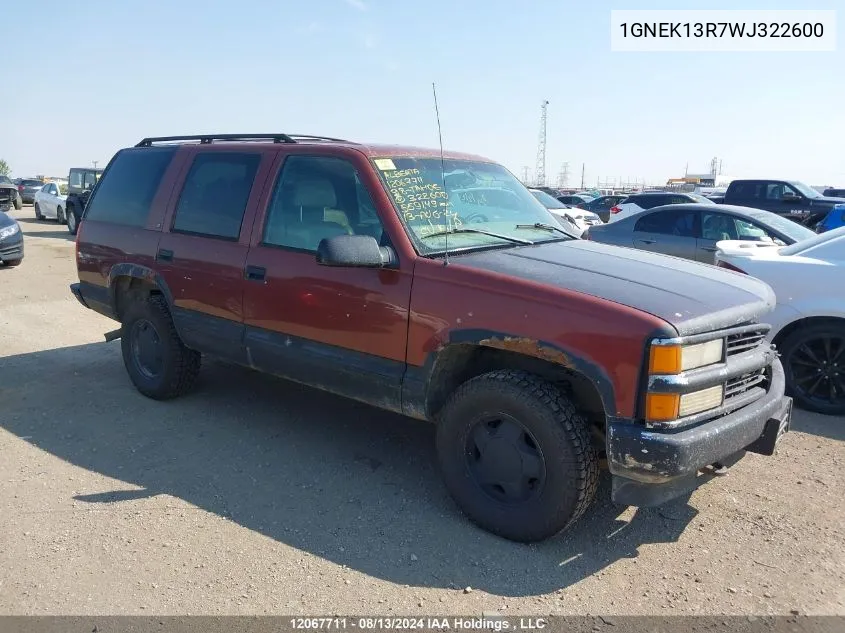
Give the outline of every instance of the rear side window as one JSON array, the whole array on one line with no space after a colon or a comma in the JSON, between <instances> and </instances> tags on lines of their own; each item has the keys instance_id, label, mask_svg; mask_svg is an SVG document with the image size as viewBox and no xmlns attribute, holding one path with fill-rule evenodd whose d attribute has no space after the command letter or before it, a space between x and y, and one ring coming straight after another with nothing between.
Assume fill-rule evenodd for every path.
<instances>
[{"instance_id":1,"label":"rear side window","mask_svg":"<svg viewBox=\"0 0 845 633\"><path fill-rule=\"evenodd\" d=\"M696 216L694 212L688 211L677 211L667 210L652 213L638 219L635 225L634 231L639 232L672 235L679 237L696 237Z\"/></svg>"},{"instance_id":2,"label":"rear side window","mask_svg":"<svg viewBox=\"0 0 845 633\"><path fill-rule=\"evenodd\" d=\"M246 208L261 158L260 153L232 153L210 152L197 155L187 177L178 203L172 228L173 232L189 233L232 240L238 239Z\"/></svg>"},{"instance_id":3,"label":"rear side window","mask_svg":"<svg viewBox=\"0 0 845 633\"><path fill-rule=\"evenodd\" d=\"M84 219L123 225L141 227L145 225L152 201L158 189L160 181L176 151L176 147L158 147L122 151L114 158L89 200L84 215ZM71 187L75 173L79 175L80 183L84 182L84 175L80 172L71 172Z\"/></svg>"}]
</instances>

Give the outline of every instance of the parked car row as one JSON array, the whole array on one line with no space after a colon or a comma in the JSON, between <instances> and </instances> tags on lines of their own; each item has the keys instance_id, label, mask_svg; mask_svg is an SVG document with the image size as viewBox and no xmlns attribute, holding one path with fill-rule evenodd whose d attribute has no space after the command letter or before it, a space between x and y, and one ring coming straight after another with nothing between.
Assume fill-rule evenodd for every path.
<instances>
[{"instance_id":1,"label":"parked car row","mask_svg":"<svg viewBox=\"0 0 845 633\"><path fill-rule=\"evenodd\" d=\"M61 224L66 224L70 233L75 235L88 198L103 169L83 168L70 168L67 180L53 179L46 181L35 179L18 179L13 185L17 189L19 201L33 204L35 218L39 220L54 220ZM0 209L4 201L0 196ZM21 208L21 204L16 204L17 209Z\"/></svg>"}]
</instances>

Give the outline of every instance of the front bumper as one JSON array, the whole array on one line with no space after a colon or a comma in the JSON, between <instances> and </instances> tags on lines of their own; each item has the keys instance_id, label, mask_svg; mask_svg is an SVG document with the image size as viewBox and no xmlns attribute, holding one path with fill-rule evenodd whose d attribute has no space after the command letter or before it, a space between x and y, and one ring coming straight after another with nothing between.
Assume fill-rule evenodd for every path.
<instances>
[{"instance_id":1,"label":"front bumper","mask_svg":"<svg viewBox=\"0 0 845 633\"><path fill-rule=\"evenodd\" d=\"M24 255L24 242L22 234L18 233L16 236L4 240L0 240L0 262L10 261L23 259Z\"/></svg>"},{"instance_id":2,"label":"front bumper","mask_svg":"<svg viewBox=\"0 0 845 633\"><path fill-rule=\"evenodd\" d=\"M772 455L781 436L788 430L793 400L785 395L785 378L781 362L776 358L773 363L770 385L766 395L750 404L720 418L672 432L660 432L647 429L641 424L627 420L609 421L607 434L608 464L613 479L612 500L617 503L639 506L653 506L686 494L697 486L698 472L705 467L718 462L728 465L742 457L746 451Z\"/></svg>"}]
</instances>

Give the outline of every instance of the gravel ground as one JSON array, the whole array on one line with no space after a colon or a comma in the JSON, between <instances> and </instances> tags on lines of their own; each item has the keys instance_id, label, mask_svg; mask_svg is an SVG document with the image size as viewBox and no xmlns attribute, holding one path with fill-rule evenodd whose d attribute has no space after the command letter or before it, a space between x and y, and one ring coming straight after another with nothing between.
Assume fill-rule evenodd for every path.
<instances>
[{"instance_id":1,"label":"gravel ground","mask_svg":"<svg viewBox=\"0 0 845 633\"><path fill-rule=\"evenodd\" d=\"M177 401L158 403L138 395L124 372L118 342L106 344L101 336L115 324L81 307L67 290L75 277L73 242L63 226L34 220L31 205L16 214L26 235L26 258L18 269L0 268L0 530L0 614L482 614L789 614L845 614L845 420L799 412L775 459L750 455L723 477L712 479L687 499L651 511L612 506L606 476L593 509L568 534L532 547L506 542L471 526L456 510L434 469L433 431L426 425L241 369L218 364L206 365L195 392Z\"/></svg>"}]
</instances>

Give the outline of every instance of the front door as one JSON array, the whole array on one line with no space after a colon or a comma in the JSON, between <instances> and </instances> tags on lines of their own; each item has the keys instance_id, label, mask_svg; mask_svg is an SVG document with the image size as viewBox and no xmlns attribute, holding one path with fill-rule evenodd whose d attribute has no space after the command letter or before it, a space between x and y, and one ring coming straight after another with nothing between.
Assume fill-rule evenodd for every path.
<instances>
[{"instance_id":1,"label":"front door","mask_svg":"<svg viewBox=\"0 0 845 633\"><path fill-rule=\"evenodd\" d=\"M636 221L632 237L632 244L635 248L688 259L696 259L697 237L699 233L699 217L695 211L680 209L666 209L658 211L644 213Z\"/></svg>"},{"instance_id":2,"label":"front door","mask_svg":"<svg viewBox=\"0 0 845 633\"><path fill-rule=\"evenodd\" d=\"M244 271L247 278L244 296L245 340L250 362L260 369L382 407L400 410L400 386L404 370L413 261L401 261L399 269L340 268L317 265L315 253L321 239L347 234L370 234L386 246L389 242L370 193L377 181L366 182L367 164L363 156L358 160L324 155L296 153L280 161L276 178L254 226L252 244Z\"/></svg>"},{"instance_id":3,"label":"front door","mask_svg":"<svg viewBox=\"0 0 845 633\"><path fill-rule=\"evenodd\" d=\"M170 205L156 255L157 266L172 296L172 314L179 333L187 346L235 362L246 362L243 341L244 324L243 311L244 271L255 210L273 159L273 153L263 148L233 151L222 146L193 151L186 161L187 174Z\"/></svg>"}]
</instances>

